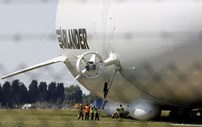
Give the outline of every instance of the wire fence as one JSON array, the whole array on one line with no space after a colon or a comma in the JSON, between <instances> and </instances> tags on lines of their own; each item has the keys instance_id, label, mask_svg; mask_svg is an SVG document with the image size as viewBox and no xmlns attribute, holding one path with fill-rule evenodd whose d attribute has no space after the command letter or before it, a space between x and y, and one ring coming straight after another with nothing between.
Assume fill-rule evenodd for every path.
<instances>
[{"instance_id":1,"label":"wire fence","mask_svg":"<svg viewBox=\"0 0 202 127\"><path fill-rule=\"evenodd\" d=\"M53 4L58 3L59 0L0 0L0 4L31 4L35 3L48 4ZM175 2L183 2L186 0L113 0L116 2L169 2L167 1L172 2L172 1ZM76 2L85 3L92 2L90 3L95 2L101 2L104 0L95 1L96 0L67 0L62 2L65 2L63 3ZM185 1L194 2L202 2L202 0L187 0ZM107 1L105 0L103 1ZM110 1L112 0L108 0Z\"/></svg>"},{"instance_id":2,"label":"wire fence","mask_svg":"<svg viewBox=\"0 0 202 127\"><path fill-rule=\"evenodd\" d=\"M16 42L28 40L39 40L39 38L40 38L45 34L41 33L27 33L25 34L17 33L15 34L0 34L0 41L12 41ZM51 41L55 41L56 39L56 34L52 33L48 33L50 34L46 34L46 40Z\"/></svg>"},{"instance_id":3,"label":"wire fence","mask_svg":"<svg viewBox=\"0 0 202 127\"><path fill-rule=\"evenodd\" d=\"M58 3L58 0L0 0L0 4L27 4L40 3L48 4L49 3Z\"/></svg>"}]
</instances>

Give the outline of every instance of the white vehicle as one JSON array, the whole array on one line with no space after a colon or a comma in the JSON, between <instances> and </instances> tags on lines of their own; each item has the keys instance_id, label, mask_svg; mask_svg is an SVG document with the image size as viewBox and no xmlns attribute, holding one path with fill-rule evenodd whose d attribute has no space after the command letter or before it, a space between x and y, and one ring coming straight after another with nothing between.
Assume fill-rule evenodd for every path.
<instances>
[{"instance_id":1,"label":"white vehicle","mask_svg":"<svg viewBox=\"0 0 202 127\"><path fill-rule=\"evenodd\" d=\"M20 108L23 109L28 109L32 108L32 105L30 104L25 104Z\"/></svg>"},{"instance_id":2,"label":"white vehicle","mask_svg":"<svg viewBox=\"0 0 202 127\"><path fill-rule=\"evenodd\" d=\"M149 120L158 116L161 110L168 109L173 112L178 110L189 111L186 109L200 108L202 103L202 0L109 0L87 0L82 3L78 0L71 2L64 0L59 0L57 12L56 25L56 32L61 52L60 56L43 63L18 71L2 77L2 79L18 74L51 64L63 61L71 72L80 83L90 91L100 97L103 97L103 86L105 81L110 81L110 89L107 98L108 102L103 109L109 114L112 114L121 103L126 107L133 118L141 120Z\"/></svg>"}]
</instances>

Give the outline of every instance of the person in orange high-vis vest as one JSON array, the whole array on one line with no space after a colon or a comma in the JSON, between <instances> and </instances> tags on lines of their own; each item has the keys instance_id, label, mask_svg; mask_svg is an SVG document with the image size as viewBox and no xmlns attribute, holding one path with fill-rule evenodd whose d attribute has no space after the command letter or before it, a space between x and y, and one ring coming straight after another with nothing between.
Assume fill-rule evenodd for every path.
<instances>
[{"instance_id":1,"label":"person in orange high-vis vest","mask_svg":"<svg viewBox=\"0 0 202 127\"><path fill-rule=\"evenodd\" d=\"M88 103L85 107L85 120L89 120L90 106L89 108Z\"/></svg>"}]
</instances>

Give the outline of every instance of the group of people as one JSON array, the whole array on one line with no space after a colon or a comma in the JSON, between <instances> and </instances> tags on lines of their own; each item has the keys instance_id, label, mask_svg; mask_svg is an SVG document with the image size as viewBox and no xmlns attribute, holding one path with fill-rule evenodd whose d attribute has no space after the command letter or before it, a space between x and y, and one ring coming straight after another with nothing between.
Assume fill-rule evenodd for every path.
<instances>
[{"instance_id":1,"label":"group of people","mask_svg":"<svg viewBox=\"0 0 202 127\"><path fill-rule=\"evenodd\" d=\"M85 107L81 104L79 107L79 110L78 121L81 117L83 121L84 117L83 110L85 110L85 120L89 120L89 118L92 120L99 120L99 115L98 110L95 106L91 104L89 107L88 103ZM120 103L120 107L116 109L116 112L112 114L112 118L122 118L124 114L124 109L122 105ZM108 87L109 82L110 81L106 82L105 81L103 90L104 96L104 98L105 100L109 91L109 85Z\"/></svg>"},{"instance_id":2,"label":"group of people","mask_svg":"<svg viewBox=\"0 0 202 127\"><path fill-rule=\"evenodd\" d=\"M79 107L79 110L78 121L81 117L83 121L84 119L83 109L84 111L85 109L85 120L90 120L88 119L95 120L99 120L99 114L98 110L95 106L91 104L90 107L87 103L85 107L81 104Z\"/></svg>"}]
</instances>

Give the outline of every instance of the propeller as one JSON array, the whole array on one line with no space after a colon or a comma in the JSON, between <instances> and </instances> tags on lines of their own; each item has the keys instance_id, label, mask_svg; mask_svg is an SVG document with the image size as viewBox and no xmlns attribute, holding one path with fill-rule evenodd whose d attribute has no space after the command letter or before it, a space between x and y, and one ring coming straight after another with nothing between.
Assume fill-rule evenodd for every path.
<instances>
[{"instance_id":1,"label":"propeller","mask_svg":"<svg viewBox=\"0 0 202 127\"><path fill-rule=\"evenodd\" d=\"M103 59L98 53L94 52L87 52L79 56L78 61L77 59L76 66L78 73L79 71L79 76L78 74L77 78L81 76L81 75L87 78L93 79L98 77L102 74L104 67L104 63Z\"/></svg>"}]
</instances>

